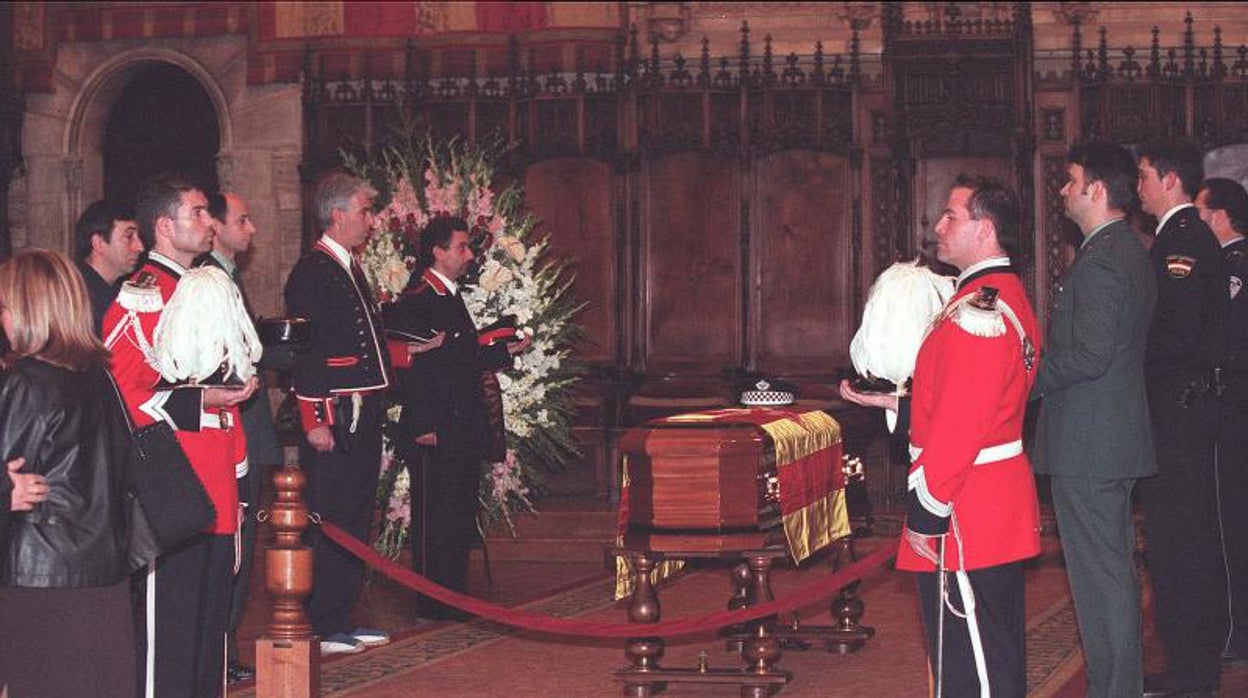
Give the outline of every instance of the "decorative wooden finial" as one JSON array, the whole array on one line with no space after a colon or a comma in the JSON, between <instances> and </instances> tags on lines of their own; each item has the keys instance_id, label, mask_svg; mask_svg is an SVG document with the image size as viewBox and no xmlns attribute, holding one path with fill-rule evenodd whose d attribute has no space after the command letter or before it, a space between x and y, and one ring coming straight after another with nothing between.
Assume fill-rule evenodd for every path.
<instances>
[{"instance_id":1,"label":"decorative wooden finial","mask_svg":"<svg viewBox=\"0 0 1248 698\"><path fill-rule=\"evenodd\" d=\"M319 644L314 636L303 603L311 593L313 552L300 541L309 521L309 511L301 496L307 478L299 468L289 465L274 473L275 500L266 518L274 530L274 541L265 552L265 587L271 599L271 612L264 636L257 640L257 695L263 698L311 698L319 694Z\"/></svg>"},{"instance_id":2,"label":"decorative wooden finial","mask_svg":"<svg viewBox=\"0 0 1248 698\"><path fill-rule=\"evenodd\" d=\"M306 482L306 476L297 467L287 466L274 474L273 479L276 491L275 499L269 514L269 521L274 531L274 541L266 552L266 590L272 598L272 610L265 634L275 639L303 639L311 636L311 627L302 603L312 590L312 551L302 544L302 536L308 525L308 509L301 496L301 492Z\"/></svg>"}]
</instances>

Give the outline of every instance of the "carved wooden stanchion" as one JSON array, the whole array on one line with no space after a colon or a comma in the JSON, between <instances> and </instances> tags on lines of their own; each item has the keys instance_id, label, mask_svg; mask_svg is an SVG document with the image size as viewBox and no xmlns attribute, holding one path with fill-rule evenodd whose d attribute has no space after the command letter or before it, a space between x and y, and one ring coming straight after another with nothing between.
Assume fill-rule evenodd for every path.
<instances>
[{"instance_id":1,"label":"carved wooden stanchion","mask_svg":"<svg viewBox=\"0 0 1248 698\"><path fill-rule=\"evenodd\" d=\"M650 680L646 675L659 671L658 659L663 655L665 644L661 637L634 637L627 640L625 653L629 660L629 666L616 675L640 679L633 682L625 681L624 694L627 698L646 698L654 692L663 691L665 683ZM651 573L662 557L641 551L632 555L631 559L634 571L634 590L628 609L628 619L635 623L657 623L660 618L660 604L651 582Z\"/></svg>"},{"instance_id":2,"label":"carved wooden stanchion","mask_svg":"<svg viewBox=\"0 0 1248 698\"><path fill-rule=\"evenodd\" d=\"M816 642L821 642L827 651L842 654L849 654L862 648L874 635L874 628L859 623L865 611L865 602L856 594L861 581L854 581L842 588L830 604L834 625L801 624L794 613L792 623L775 623L772 634L783 649L807 650ZM752 595L759 584L768 584L765 574L756 584L752 568L741 571L747 563L742 563L734 573L734 583L738 597L745 599L747 606L755 603ZM832 569L837 570L844 564L857 560L851 534L834 543L836 550L832 558ZM735 626L724 633L727 637L726 645L730 650L742 651L756 629ZM770 588L765 593L770 597Z\"/></svg>"},{"instance_id":3,"label":"carved wooden stanchion","mask_svg":"<svg viewBox=\"0 0 1248 698\"><path fill-rule=\"evenodd\" d=\"M308 524L308 510L300 495L307 478L297 467L287 466L272 476L277 494L268 518L275 532L274 541L265 552L265 587L272 600L270 620L256 646L257 668L257 695L261 698L310 698L319 695L319 644L313 636L302 601L312 592L312 565L313 551L302 544L301 537Z\"/></svg>"},{"instance_id":4,"label":"carved wooden stanchion","mask_svg":"<svg viewBox=\"0 0 1248 698\"><path fill-rule=\"evenodd\" d=\"M668 683L689 683L739 687L741 698L765 698L781 688L791 679L791 673L774 669L780 654L779 645L772 634L773 619L765 618L744 625L750 635L742 643L741 657L746 666L734 668L710 668L706 651L702 653L697 667L668 668L658 665L666 646L663 638L652 636L631 637L624 650L630 665L615 672L615 680L624 684L624 698L647 698L666 689ZM660 621L661 609L658 593L650 579L650 573L663 559L724 558L724 551L657 552L646 550L621 550L631 561L634 578L633 594L628 609L628 620L639 625L639 634L644 632L645 625ZM746 554L746 564L733 569L734 583L744 585L742 607L772 600L769 578L772 558L787 556L787 550L779 549Z\"/></svg>"}]
</instances>

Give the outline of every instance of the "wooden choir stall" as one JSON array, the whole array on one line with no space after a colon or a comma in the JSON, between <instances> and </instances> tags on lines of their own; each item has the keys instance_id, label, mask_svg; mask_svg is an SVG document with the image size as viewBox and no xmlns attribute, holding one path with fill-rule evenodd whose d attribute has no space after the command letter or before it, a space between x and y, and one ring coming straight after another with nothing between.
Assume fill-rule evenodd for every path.
<instances>
[{"instance_id":1,"label":"wooden choir stall","mask_svg":"<svg viewBox=\"0 0 1248 698\"><path fill-rule=\"evenodd\" d=\"M659 622L660 606L655 583L687 559L710 559L731 562L734 593L727 606L735 608L773 601L769 578L774 562L786 558L797 564L830 547L839 546L835 560L852 551L845 492L840 425L823 411L799 412L781 408L755 407L710 410L656 419L625 433L620 442L624 465L624 484L619 513L617 597L629 596L628 620L641 624ZM670 682L739 685L742 696L763 697L786 684L791 674L776 667L782 645L800 648L815 640L831 651L854 652L873 635L873 629L858 624L864 607L851 584L832 603L835 626L777 626L773 617L722 632L738 650L745 664L737 669L667 668L658 664L664 650L663 638L642 636L644 628L625 645L630 665L615 674L626 696L647 697Z\"/></svg>"}]
</instances>

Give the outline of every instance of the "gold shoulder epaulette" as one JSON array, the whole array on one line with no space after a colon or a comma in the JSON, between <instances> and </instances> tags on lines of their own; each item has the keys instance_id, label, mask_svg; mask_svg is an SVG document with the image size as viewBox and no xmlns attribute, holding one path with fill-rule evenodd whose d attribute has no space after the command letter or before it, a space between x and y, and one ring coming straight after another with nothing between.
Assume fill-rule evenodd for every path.
<instances>
[{"instance_id":1,"label":"gold shoulder epaulette","mask_svg":"<svg viewBox=\"0 0 1248 698\"><path fill-rule=\"evenodd\" d=\"M155 275L149 272L140 272L123 284L118 294L117 301L124 309L137 312L156 312L163 309L164 303Z\"/></svg>"},{"instance_id":2,"label":"gold shoulder epaulette","mask_svg":"<svg viewBox=\"0 0 1248 698\"><path fill-rule=\"evenodd\" d=\"M983 287L975 294L964 297L952 310L950 317L959 327L968 333L980 337L999 337L1006 333L1005 319L1001 310L997 306L997 289L990 287Z\"/></svg>"}]
</instances>

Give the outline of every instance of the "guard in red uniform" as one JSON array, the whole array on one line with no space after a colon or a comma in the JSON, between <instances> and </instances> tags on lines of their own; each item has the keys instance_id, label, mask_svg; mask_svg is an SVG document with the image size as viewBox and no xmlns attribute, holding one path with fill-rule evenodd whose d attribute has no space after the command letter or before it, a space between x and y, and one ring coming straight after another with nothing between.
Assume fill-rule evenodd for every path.
<instances>
[{"instance_id":1,"label":"guard in red uniform","mask_svg":"<svg viewBox=\"0 0 1248 698\"><path fill-rule=\"evenodd\" d=\"M257 386L254 378L240 389L211 388L155 389L160 377L150 361L156 326L180 278L197 255L210 249L212 236L204 193L178 176L159 176L142 186L136 206L140 232L151 251L147 261L124 286L103 320L103 337L112 354L110 369L136 427L167 421L216 508L216 520L208 530L161 556L148 570L146 589L146 660L144 669L146 696L214 697L223 693L225 636L228 619L230 580L235 568L234 537L239 519L236 478L247 472L246 444L235 405L251 396Z\"/></svg>"},{"instance_id":2,"label":"guard in red uniform","mask_svg":"<svg viewBox=\"0 0 1248 698\"><path fill-rule=\"evenodd\" d=\"M1019 210L1016 197L998 181L959 176L936 228L937 258L961 270L957 292L934 323L919 352L914 373L912 397L899 406L908 417L912 466L908 479L909 505L897 567L917 572L922 611L937 695L1023 697L1025 693L1025 617L1022 561L1040 553L1039 514L1033 475L1021 441L1027 398L1038 368L1040 333L1023 286L1010 266L1009 251L1016 245ZM896 397L857 394L842 384L844 397L861 404L897 409Z\"/></svg>"}]
</instances>

